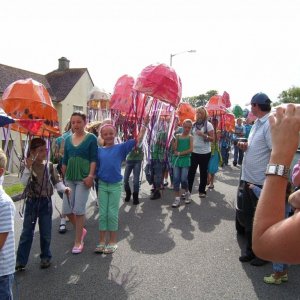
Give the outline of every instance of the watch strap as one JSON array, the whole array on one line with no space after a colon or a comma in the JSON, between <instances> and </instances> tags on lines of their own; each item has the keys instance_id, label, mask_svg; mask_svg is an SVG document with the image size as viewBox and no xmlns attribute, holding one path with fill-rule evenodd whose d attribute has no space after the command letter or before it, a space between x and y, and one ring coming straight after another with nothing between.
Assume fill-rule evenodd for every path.
<instances>
[{"instance_id":1,"label":"watch strap","mask_svg":"<svg viewBox=\"0 0 300 300\"><path fill-rule=\"evenodd\" d=\"M281 176L285 178L288 178L289 174L290 168L284 165L276 164L268 164L266 170L265 175L274 175Z\"/></svg>"}]
</instances>

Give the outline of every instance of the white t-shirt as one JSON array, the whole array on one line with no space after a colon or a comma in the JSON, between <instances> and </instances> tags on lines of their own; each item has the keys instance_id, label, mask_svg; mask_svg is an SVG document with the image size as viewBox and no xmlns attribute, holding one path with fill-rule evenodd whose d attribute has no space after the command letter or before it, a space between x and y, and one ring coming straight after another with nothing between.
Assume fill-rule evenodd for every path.
<instances>
[{"instance_id":1,"label":"white t-shirt","mask_svg":"<svg viewBox=\"0 0 300 300\"><path fill-rule=\"evenodd\" d=\"M13 202L9 196L8 196L0 185L0 233L4 233L8 232L7 238L0 252L0 276L3 276L13 274L15 271L15 260L16 262L15 252L14 226L15 206Z\"/></svg>"},{"instance_id":2,"label":"white t-shirt","mask_svg":"<svg viewBox=\"0 0 300 300\"><path fill-rule=\"evenodd\" d=\"M193 153L202 154L206 154L211 152L211 144L209 141L205 141L203 137L198 135L196 132L198 130L194 125L192 129L193 143ZM213 125L209 122L207 120L207 133L214 130ZM204 133L205 131L204 125L200 130L200 131Z\"/></svg>"}]
</instances>

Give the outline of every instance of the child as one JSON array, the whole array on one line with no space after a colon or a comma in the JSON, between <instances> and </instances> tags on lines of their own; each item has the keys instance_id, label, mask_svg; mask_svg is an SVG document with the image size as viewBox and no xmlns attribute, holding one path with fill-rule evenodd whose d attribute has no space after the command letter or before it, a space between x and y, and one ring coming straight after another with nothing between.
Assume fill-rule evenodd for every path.
<instances>
[{"instance_id":1,"label":"child","mask_svg":"<svg viewBox=\"0 0 300 300\"><path fill-rule=\"evenodd\" d=\"M190 159L191 153L193 149L193 138L190 134L191 129L193 124L190 119L186 119L183 123L183 132L177 135L173 145L174 149L174 154L175 156L173 164L174 176L174 182L175 200L171 207L175 208L180 206L180 185L181 183L181 188L185 190L183 196L185 199L185 203L187 204L191 202L191 198L190 194L188 190L188 178L187 178L190 165Z\"/></svg>"},{"instance_id":2,"label":"child","mask_svg":"<svg viewBox=\"0 0 300 300\"><path fill-rule=\"evenodd\" d=\"M15 269L15 249L14 226L15 206L11 198L7 195L3 189L2 185L7 159L5 154L0 148L0 181L1 179L0 188L0 299L13 299L12 287Z\"/></svg>"},{"instance_id":3,"label":"child","mask_svg":"<svg viewBox=\"0 0 300 300\"><path fill-rule=\"evenodd\" d=\"M38 219L40 234L40 244L41 252L40 256L41 260L40 265L42 269L48 268L51 264L51 257L52 257L50 249L52 222L52 202L51 197L53 194L53 185L58 191L62 191L68 195L70 194L70 189L65 187L52 163L46 161L47 155L46 141L40 138L34 138L31 141L25 165L25 169L20 180L26 187L25 189L27 198L26 203L23 227L17 252L16 265L16 269L17 271L25 269L27 263L33 239L35 226Z\"/></svg>"},{"instance_id":4,"label":"child","mask_svg":"<svg viewBox=\"0 0 300 300\"><path fill-rule=\"evenodd\" d=\"M115 252L117 248L117 240L118 220L119 204L122 187L121 165L130 151L135 147L136 142L133 138L123 143L115 144L116 128L111 124L105 124L100 129L100 134L105 146L98 148L97 175L99 182L99 243L96 247L94 253L104 253L109 254ZM139 146L143 138L145 132L145 128L149 121L149 117L146 117L145 121L145 125L141 130L137 139ZM109 240L107 245L106 243L106 233L109 232Z\"/></svg>"},{"instance_id":5,"label":"child","mask_svg":"<svg viewBox=\"0 0 300 300\"><path fill-rule=\"evenodd\" d=\"M275 284L277 285L288 281L288 265L282 263L274 262L272 263L273 269L273 273L268 276L264 276L264 282L268 284ZM290 182L288 182L286 190L286 207L285 211L286 211L285 215L286 219L289 215L290 211L290 206L287 200L288 200L289 197L291 193L291 186ZM259 198L261 192L261 188L253 184L249 184L249 188L252 189L253 193Z\"/></svg>"},{"instance_id":6,"label":"child","mask_svg":"<svg viewBox=\"0 0 300 300\"><path fill-rule=\"evenodd\" d=\"M222 164L222 162L220 163L220 151L219 146L220 132L221 131L217 130L218 126L218 119L214 118L212 122L214 129L214 139L211 143L211 155L208 166L208 176L207 183L209 190L215 189L214 188L214 182L215 174L217 173L219 165L220 164Z\"/></svg>"},{"instance_id":7,"label":"child","mask_svg":"<svg viewBox=\"0 0 300 300\"><path fill-rule=\"evenodd\" d=\"M71 124L69 121L65 127L65 132L61 135L63 136L58 137L55 142L55 150L54 155L58 162L57 166L57 170L60 176L62 176L62 171L61 173L62 167L62 161L64 153L64 142L67 137L72 134L71 128ZM61 214L60 217L61 217L60 221L59 230L58 230L60 234L64 234L67 230L66 225L66 216L65 216ZM58 192L59 195L62 200L63 198L63 194L62 192Z\"/></svg>"},{"instance_id":8,"label":"child","mask_svg":"<svg viewBox=\"0 0 300 300\"><path fill-rule=\"evenodd\" d=\"M143 149L141 145L140 147L136 147L132 150L130 152L127 156L126 159L126 165L124 175L124 187L126 194L126 196L124 200L125 202L129 202L131 197L131 191L129 182L129 178L132 171L133 173L133 204L138 206L139 202L139 195L140 181L140 177L141 167L144 155Z\"/></svg>"},{"instance_id":9,"label":"child","mask_svg":"<svg viewBox=\"0 0 300 300\"><path fill-rule=\"evenodd\" d=\"M72 190L71 198L64 196L63 202L63 214L67 215L75 230L75 238L74 245L72 249L72 254L79 254L83 251L84 241L87 231L84 227L86 204L89 196L90 190L94 183L94 179L97 157L97 139L95 135L86 131L85 132L86 120L86 115L80 111L76 111L72 113L70 121L71 123L72 135L68 136L65 141L64 154L62 168L62 173L65 175L66 183Z\"/></svg>"}]
</instances>

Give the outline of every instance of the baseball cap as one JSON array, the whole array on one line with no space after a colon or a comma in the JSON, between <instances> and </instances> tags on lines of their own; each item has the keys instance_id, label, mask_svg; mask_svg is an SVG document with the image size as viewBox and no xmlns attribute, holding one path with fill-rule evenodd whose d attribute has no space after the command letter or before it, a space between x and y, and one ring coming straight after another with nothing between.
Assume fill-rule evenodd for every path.
<instances>
[{"instance_id":1,"label":"baseball cap","mask_svg":"<svg viewBox=\"0 0 300 300\"><path fill-rule=\"evenodd\" d=\"M255 94L252 98L250 103L246 104L248 105L253 104L270 104L272 102L269 98L265 93L260 92L260 93Z\"/></svg>"}]
</instances>

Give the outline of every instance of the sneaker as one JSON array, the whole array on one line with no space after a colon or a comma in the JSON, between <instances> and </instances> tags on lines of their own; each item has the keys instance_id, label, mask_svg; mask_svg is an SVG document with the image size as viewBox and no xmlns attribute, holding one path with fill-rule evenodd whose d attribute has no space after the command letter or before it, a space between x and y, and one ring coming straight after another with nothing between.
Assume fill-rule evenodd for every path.
<instances>
[{"instance_id":1,"label":"sneaker","mask_svg":"<svg viewBox=\"0 0 300 300\"><path fill-rule=\"evenodd\" d=\"M191 203L191 199L192 201L191 196L190 192L187 192L186 194L185 203L187 204Z\"/></svg>"},{"instance_id":2,"label":"sneaker","mask_svg":"<svg viewBox=\"0 0 300 300\"><path fill-rule=\"evenodd\" d=\"M18 271L24 271L26 267L26 265L20 264L17 263L15 267L15 271L17 272Z\"/></svg>"},{"instance_id":3,"label":"sneaker","mask_svg":"<svg viewBox=\"0 0 300 300\"><path fill-rule=\"evenodd\" d=\"M286 274L283 275L278 278L275 278L275 274L271 274L270 276L265 276L264 278L264 282L268 284L275 284L277 285L282 283L283 282L287 282L288 280L288 275Z\"/></svg>"},{"instance_id":4,"label":"sneaker","mask_svg":"<svg viewBox=\"0 0 300 300\"><path fill-rule=\"evenodd\" d=\"M40 268L43 269L49 268L51 264L51 261L48 259L42 259L40 263Z\"/></svg>"},{"instance_id":5,"label":"sneaker","mask_svg":"<svg viewBox=\"0 0 300 300\"><path fill-rule=\"evenodd\" d=\"M163 184L164 187L168 186L169 183L167 182L169 181L165 181Z\"/></svg>"},{"instance_id":6,"label":"sneaker","mask_svg":"<svg viewBox=\"0 0 300 300\"><path fill-rule=\"evenodd\" d=\"M185 200L186 198L187 192L186 192L182 194L181 194L180 198L182 199L180 200Z\"/></svg>"},{"instance_id":7,"label":"sneaker","mask_svg":"<svg viewBox=\"0 0 300 300\"><path fill-rule=\"evenodd\" d=\"M199 197L202 198L206 198L206 194L204 193L199 193Z\"/></svg>"},{"instance_id":8,"label":"sneaker","mask_svg":"<svg viewBox=\"0 0 300 300\"><path fill-rule=\"evenodd\" d=\"M67 229L66 228L66 224L65 223L61 223L59 226L59 233L62 234L66 233Z\"/></svg>"},{"instance_id":9,"label":"sneaker","mask_svg":"<svg viewBox=\"0 0 300 300\"><path fill-rule=\"evenodd\" d=\"M176 208L180 206L180 198L178 197L176 197L175 200L172 205L173 208Z\"/></svg>"},{"instance_id":10,"label":"sneaker","mask_svg":"<svg viewBox=\"0 0 300 300\"><path fill-rule=\"evenodd\" d=\"M155 190L157 191L154 191L150 197L150 200L156 200L161 198L161 194L159 190Z\"/></svg>"}]
</instances>

